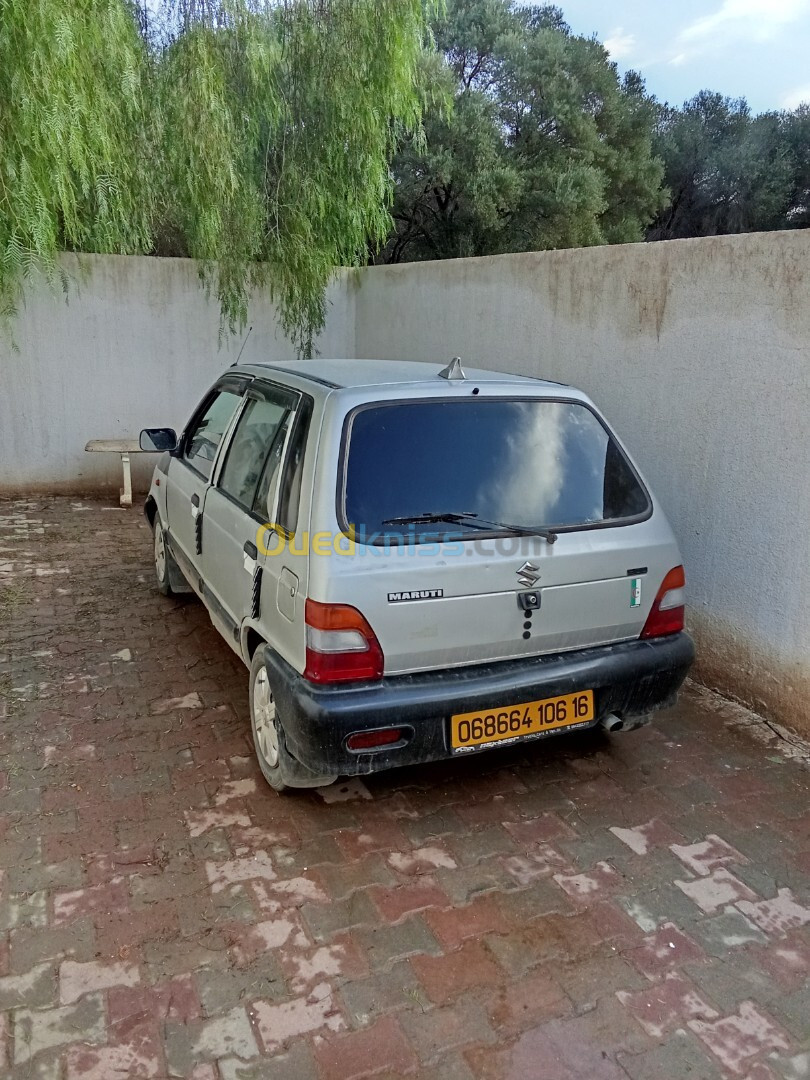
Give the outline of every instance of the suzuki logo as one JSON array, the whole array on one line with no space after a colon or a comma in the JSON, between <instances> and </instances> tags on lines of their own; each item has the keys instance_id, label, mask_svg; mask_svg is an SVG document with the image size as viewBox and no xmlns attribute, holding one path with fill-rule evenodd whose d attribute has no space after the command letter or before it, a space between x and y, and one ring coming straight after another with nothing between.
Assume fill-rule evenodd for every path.
<instances>
[{"instance_id":1,"label":"suzuki logo","mask_svg":"<svg viewBox=\"0 0 810 1080\"><path fill-rule=\"evenodd\" d=\"M540 578L539 568L534 565L531 562L527 561L516 571L519 583L523 588L532 588Z\"/></svg>"}]
</instances>

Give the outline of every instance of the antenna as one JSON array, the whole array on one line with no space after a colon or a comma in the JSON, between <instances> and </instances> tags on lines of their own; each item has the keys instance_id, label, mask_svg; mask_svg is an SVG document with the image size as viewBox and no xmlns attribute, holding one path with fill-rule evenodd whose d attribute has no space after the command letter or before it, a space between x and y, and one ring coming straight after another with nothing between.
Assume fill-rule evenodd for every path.
<instances>
[{"instance_id":1,"label":"antenna","mask_svg":"<svg viewBox=\"0 0 810 1080\"><path fill-rule=\"evenodd\" d=\"M243 341L242 345L236 358L231 366L237 366L246 345L253 328L251 324Z\"/></svg>"},{"instance_id":2,"label":"antenna","mask_svg":"<svg viewBox=\"0 0 810 1080\"><path fill-rule=\"evenodd\" d=\"M465 380L466 376L461 365L461 361L460 357L454 357L448 366L443 369L438 373L438 377L451 381L461 380Z\"/></svg>"}]
</instances>

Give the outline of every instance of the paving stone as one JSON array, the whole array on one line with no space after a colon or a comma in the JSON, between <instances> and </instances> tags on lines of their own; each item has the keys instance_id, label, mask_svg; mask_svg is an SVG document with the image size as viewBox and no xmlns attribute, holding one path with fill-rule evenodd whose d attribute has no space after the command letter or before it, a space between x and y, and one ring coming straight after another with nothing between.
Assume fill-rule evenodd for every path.
<instances>
[{"instance_id":1,"label":"paving stone","mask_svg":"<svg viewBox=\"0 0 810 1080\"><path fill-rule=\"evenodd\" d=\"M593 1008L600 998L620 990L630 991L648 986L648 981L641 975L621 956L615 955L608 957L598 957L572 964L563 963L555 967L553 971L554 979L571 1000L578 1012Z\"/></svg>"},{"instance_id":2,"label":"paving stone","mask_svg":"<svg viewBox=\"0 0 810 1080\"><path fill-rule=\"evenodd\" d=\"M779 889L776 898L759 901L752 901L747 898L739 901L737 905L742 912L759 926L765 933L776 937L785 935L789 930L801 927L810 922L810 908L799 902L791 889Z\"/></svg>"},{"instance_id":3,"label":"paving stone","mask_svg":"<svg viewBox=\"0 0 810 1080\"><path fill-rule=\"evenodd\" d=\"M492 856L502 854L509 854L519 851L519 846L502 825L493 825L457 835L447 840L447 846L459 865L472 865Z\"/></svg>"},{"instance_id":4,"label":"paving stone","mask_svg":"<svg viewBox=\"0 0 810 1080\"><path fill-rule=\"evenodd\" d=\"M774 996L769 1003L769 1008L775 1017L795 1038L800 1045L810 1039L810 981L805 986L791 994L784 996Z\"/></svg>"},{"instance_id":5,"label":"paving stone","mask_svg":"<svg viewBox=\"0 0 810 1080\"><path fill-rule=\"evenodd\" d=\"M248 1015L243 1006L236 1006L228 1012L205 1021L181 1026L167 1024L166 1043L166 1053L170 1076L187 1076L201 1058L212 1059L234 1057L249 1060L256 1057L259 1052Z\"/></svg>"},{"instance_id":6,"label":"paving stone","mask_svg":"<svg viewBox=\"0 0 810 1080\"><path fill-rule=\"evenodd\" d=\"M754 923L737 910L729 909L720 914L697 922L690 927L690 932L696 941L702 945L706 952L719 959L723 959L729 950L753 943L765 944L767 939Z\"/></svg>"},{"instance_id":7,"label":"paving stone","mask_svg":"<svg viewBox=\"0 0 810 1080\"><path fill-rule=\"evenodd\" d=\"M327 865L319 868L325 882L328 895L335 900L345 899L356 890L373 885L381 885L392 886L396 884L395 876L380 854L373 853L353 863L335 866Z\"/></svg>"},{"instance_id":8,"label":"paving stone","mask_svg":"<svg viewBox=\"0 0 810 1080\"><path fill-rule=\"evenodd\" d=\"M251 1013L265 1051L274 1055L280 1048L310 1033L338 1032L344 1030L346 1025L338 1004L328 983L322 983L311 990L307 995L292 1000L276 1003L257 1001L252 1004Z\"/></svg>"},{"instance_id":9,"label":"paving stone","mask_svg":"<svg viewBox=\"0 0 810 1080\"><path fill-rule=\"evenodd\" d=\"M498 860L485 860L470 867L460 867L454 870L438 869L435 876L440 886L455 904L465 904L478 894L492 890L507 891L516 886L514 881Z\"/></svg>"},{"instance_id":10,"label":"paving stone","mask_svg":"<svg viewBox=\"0 0 810 1080\"><path fill-rule=\"evenodd\" d=\"M216 968L204 969L196 973L196 980L205 1014L209 1016L214 1016L236 1005L245 1003L258 998L280 998L286 995L285 982L278 962L272 956L264 956L244 969L224 969Z\"/></svg>"},{"instance_id":11,"label":"paving stone","mask_svg":"<svg viewBox=\"0 0 810 1080\"><path fill-rule=\"evenodd\" d=\"M637 889L630 893L621 892L613 897L613 901L635 920L642 930L650 932L657 926L665 922L672 922L682 927L691 929L693 925L703 918L702 912L682 891L673 884L665 882L653 888Z\"/></svg>"},{"instance_id":12,"label":"paving stone","mask_svg":"<svg viewBox=\"0 0 810 1080\"><path fill-rule=\"evenodd\" d=\"M722 1080L722 1074L716 1063L700 1045L694 1035L688 1032L678 1031L663 1045L636 1055L620 1054L618 1059L625 1072L634 1080L659 1080L676 1077L691 1080Z\"/></svg>"},{"instance_id":13,"label":"paving stone","mask_svg":"<svg viewBox=\"0 0 810 1080\"><path fill-rule=\"evenodd\" d=\"M310 1046L303 1042L297 1042L285 1053L276 1054L270 1059L263 1057L248 1063L237 1058L221 1058L217 1063L220 1080L319 1080L319 1074L313 1058Z\"/></svg>"},{"instance_id":14,"label":"paving stone","mask_svg":"<svg viewBox=\"0 0 810 1080\"><path fill-rule=\"evenodd\" d=\"M424 914L425 921L443 947L447 951L454 949L470 938L478 938L490 933L507 933L512 927L512 923L504 914L495 893L487 893L474 898L469 905L451 908L429 908Z\"/></svg>"},{"instance_id":15,"label":"paving stone","mask_svg":"<svg viewBox=\"0 0 810 1080\"><path fill-rule=\"evenodd\" d=\"M404 819L399 822L404 834L409 838L414 846L419 846L430 839L447 835L455 836L464 834L465 828L455 810L449 809L443 809L432 813L420 814L412 819Z\"/></svg>"},{"instance_id":16,"label":"paving stone","mask_svg":"<svg viewBox=\"0 0 810 1080\"><path fill-rule=\"evenodd\" d=\"M751 902L758 899L755 893L731 873L723 868L712 871L708 876L691 881L675 881L676 886L698 905L704 913L712 914L724 907L739 901Z\"/></svg>"},{"instance_id":17,"label":"paving stone","mask_svg":"<svg viewBox=\"0 0 810 1080\"><path fill-rule=\"evenodd\" d=\"M499 987L487 995L487 1007L492 1024L499 1033L502 1039L539 1025L551 1019L571 1014L574 1007L572 1000L562 987L561 983L545 970L538 970L512 981L507 985Z\"/></svg>"},{"instance_id":18,"label":"paving stone","mask_svg":"<svg viewBox=\"0 0 810 1080\"><path fill-rule=\"evenodd\" d=\"M345 899L329 904L306 904L301 907L301 915L315 941L325 941L341 930L349 930L354 927L372 926L379 918L376 908L365 891L356 891Z\"/></svg>"},{"instance_id":19,"label":"paving stone","mask_svg":"<svg viewBox=\"0 0 810 1080\"><path fill-rule=\"evenodd\" d=\"M416 1058L412 1047L395 1017L383 1017L366 1029L331 1038L327 1037L314 1043L314 1056L324 1080L357 1080L384 1072L392 1073L411 1072L416 1066Z\"/></svg>"},{"instance_id":20,"label":"paving stone","mask_svg":"<svg viewBox=\"0 0 810 1080\"><path fill-rule=\"evenodd\" d=\"M502 970L486 946L478 942L471 942L449 954L435 957L427 956L413 956L410 963L431 999L437 1003L444 1003L468 989L480 986L493 987L499 985L503 978Z\"/></svg>"},{"instance_id":21,"label":"paving stone","mask_svg":"<svg viewBox=\"0 0 810 1080\"><path fill-rule=\"evenodd\" d=\"M776 1075L787 1080L805 1080L810 1074L810 1050L795 1055L787 1056L776 1054L769 1056L769 1064Z\"/></svg>"},{"instance_id":22,"label":"paving stone","mask_svg":"<svg viewBox=\"0 0 810 1080\"><path fill-rule=\"evenodd\" d=\"M14 1013L14 1061L17 1065L26 1064L39 1053L80 1040L85 1043L100 1044L106 1036L103 999L100 995L89 995L74 1005L40 1010L20 1009Z\"/></svg>"},{"instance_id":23,"label":"paving stone","mask_svg":"<svg viewBox=\"0 0 810 1080\"><path fill-rule=\"evenodd\" d=\"M376 973L368 978L346 980L340 987L338 995L353 1026L364 1026L380 1016L392 1011L411 1008L415 1005L420 1008L428 1007L429 1002L414 971L407 961L394 964L389 970Z\"/></svg>"},{"instance_id":24,"label":"paving stone","mask_svg":"<svg viewBox=\"0 0 810 1080\"><path fill-rule=\"evenodd\" d=\"M723 1014L734 1012L741 1002L750 998L766 1005L779 993L778 985L753 963L751 956L743 950L739 954L729 953L722 964L684 964L683 971L707 998L716 1004Z\"/></svg>"},{"instance_id":25,"label":"paving stone","mask_svg":"<svg viewBox=\"0 0 810 1080\"><path fill-rule=\"evenodd\" d=\"M47 920L47 897L45 891L37 891L24 895L10 896L5 899L0 899L0 933L22 926L37 927L45 927Z\"/></svg>"},{"instance_id":26,"label":"paving stone","mask_svg":"<svg viewBox=\"0 0 810 1080\"><path fill-rule=\"evenodd\" d=\"M139 984L140 976L136 965L128 962L99 963L94 961L81 963L71 960L64 960L59 967L60 1002L64 1005L72 1004L87 994L104 991L112 987L131 987Z\"/></svg>"},{"instance_id":27,"label":"paving stone","mask_svg":"<svg viewBox=\"0 0 810 1080\"><path fill-rule=\"evenodd\" d=\"M57 996L57 972L54 964L46 962L37 965L20 974L11 975L0 978L0 1010L8 1010L18 1008L22 1006L39 1007L55 1004Z\"/></svg>"},{"instance_id":28,"label":"paving stone","mask_svg":"<svg viewBox=\"0 0 810 1080\"><path fill-rule=\"evenodd\" d=\"M471 1044L495 1043L499 1040L489 1021L486 1009L479 1002L461 1001L453 1005L435 1009L423 1009L413 1010L400 1018L400 1022L416 1051L421 1062L427 1064L438 1061L448 1050L460 1049Z\"/></svg>"},{"instance_id":29,"label":"paving stone","mask_svg":"<svg viewBox=\"0 0 810 1080\"><path fill-rule=\"evenodd\" d=\"M392 962L422 953L437 955L441 952L440 946L420 915L415 915L394 926L385 925L361 929L354 932L367 956L372 970L379 970L385 968Z\"/></svg>"},{"instance_id":30,"label":"paving stone","mask_svg":"<svg viewBox=\"0 0 810 1080\"><path fill-rule=\"evenodd\" d=\"M6 887L9 892L28 893L35 891L57 888L79 888L83 882L84 872L80 859L74 857L61 862L28 864L23 867L12 867L8 870Z\"/></svg>"},{"instance_id":31,"label":"paving stone","mask_svg":"<svg viewBox=\"0 0 810 1080\"><path fill-rule=\"evenodd\" d=\"M516 1042L509 1046L476 1051L467 1055L473 1066L474 1073L485 1080L497 1080L509 1076L519 1077L530 1076L535 1080L576 1080L582 1076L595 1080L624 1080L625 1076L621 1068L607 1057L603 1050L592 1042L572 1038L569 1021L552 1021L546 1025L534 1028L521 1035Z\"/></svg>"},{"instance_id":32,"label":"paving stone","mask_svg":"<svg viewBox=\"0 0 810 1080\"><path fill-rule=\"evenodd\" d=\"M718 1060L723 1068L733 1074L741 1074L755 1055L770 1051L786 1051L791 1048L789 1039L763 1010L751 1002L742 1002L736 1015L708 1021L694 1019L688 1022L688 1026L705 1044Z\"/></svg>"}]
</instances>

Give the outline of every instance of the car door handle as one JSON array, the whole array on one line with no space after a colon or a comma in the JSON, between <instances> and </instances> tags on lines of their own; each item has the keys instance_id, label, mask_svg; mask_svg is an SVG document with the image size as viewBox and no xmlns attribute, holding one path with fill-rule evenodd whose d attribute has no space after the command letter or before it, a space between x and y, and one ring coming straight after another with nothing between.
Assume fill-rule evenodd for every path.
<instances>
[{"instance_id":1,"label":"car door handle","mask_svg":"<svg viewBox=\"0 0 810 1080\"><path fill-rule=\"evenodd\" d=\"M245 554L249 556L252 559L256 560L258 555L258 551L256 545L250 541L246 541L243 549Z\"/></svg>"},{"instance_id":2,"label":"car door handle","mask_svg":"<svg viewBox=\"0 0 810 1080\"><path fill-rule=\"evenodd\" d=\"M195 508L199 508L200 504L200 498L198 494L194 493L191 497L191 503Z\"/></svg>"}]
</instances>

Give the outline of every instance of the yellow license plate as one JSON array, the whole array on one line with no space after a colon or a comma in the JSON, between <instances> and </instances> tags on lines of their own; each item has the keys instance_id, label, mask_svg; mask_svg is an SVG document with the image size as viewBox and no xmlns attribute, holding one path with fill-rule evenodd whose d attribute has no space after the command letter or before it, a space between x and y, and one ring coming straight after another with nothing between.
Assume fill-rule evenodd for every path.
<instances>
[{"instance_id":1,"label":"yellow license plate","mask_svg":"<svg viewBox=\"0 0 810 1080\"><path fill-rule=\"evenodd\" d=\"M451 719L451 749L457 753L524 739L536 739L561 728L583 726L591 722L594 717L594 694L591 689L572 694L495 709L491 709L453 715Z\"/></svg>"}]
</instances>

